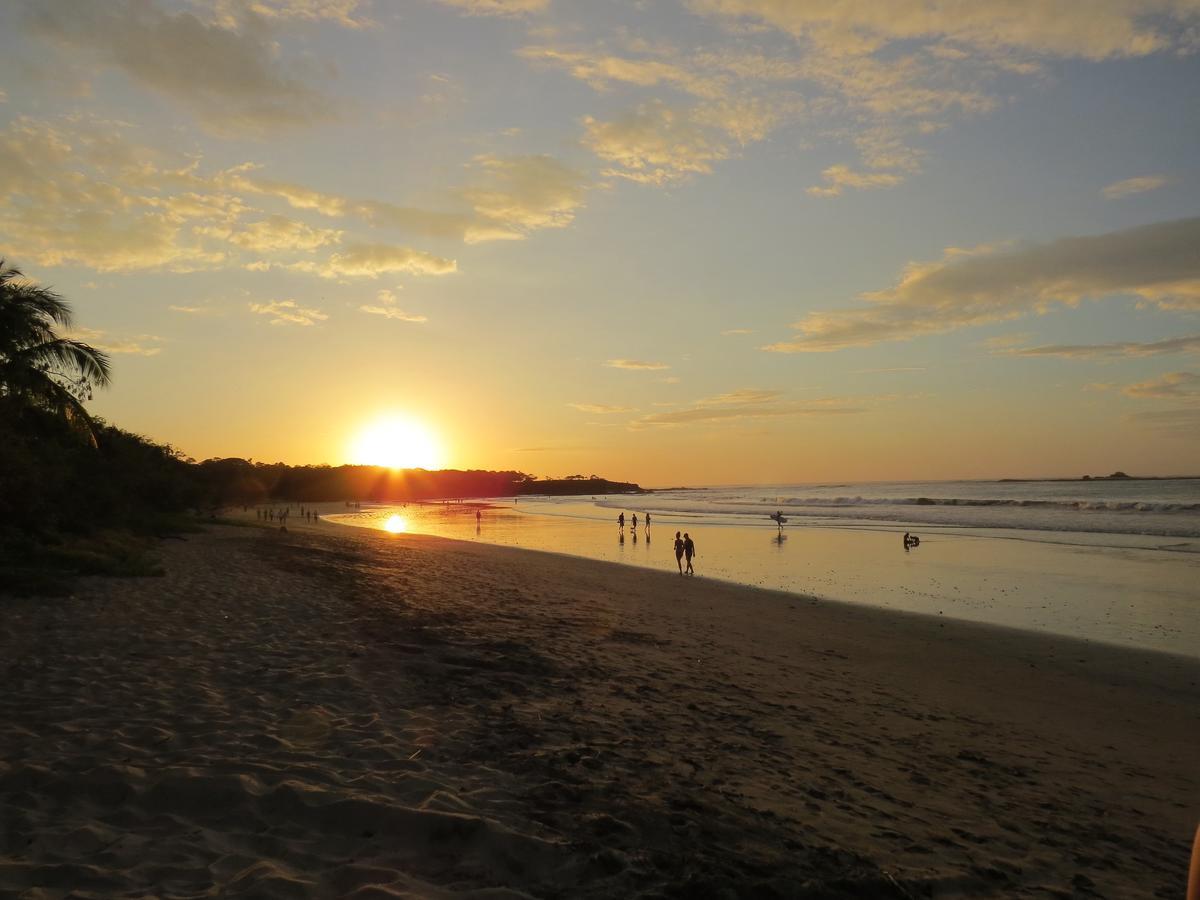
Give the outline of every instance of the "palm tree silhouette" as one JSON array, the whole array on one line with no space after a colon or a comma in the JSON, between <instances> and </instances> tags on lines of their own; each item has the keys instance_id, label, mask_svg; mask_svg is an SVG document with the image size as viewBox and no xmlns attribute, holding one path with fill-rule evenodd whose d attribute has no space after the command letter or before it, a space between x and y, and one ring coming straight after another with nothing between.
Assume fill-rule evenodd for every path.
<instances>
[{"instance_id":1,"label":"palm tree silhouette","mask_svg":"<svg viewBox=\"0 0 1200 900\"><path fill-rule=\"evenodd\" d=\"M0 258L0 397L9 397L27 405L39 407L60 415L83 432L94 446L97 442L95 425L83 406L83 401L91 399L93 388L110 384L110 364L107 354L82 342L60 336L55 329L70 329L73 316L69 304L57 293L30 283L17 268L5 266L5 261Z\"/></svg>"}]
</instances>

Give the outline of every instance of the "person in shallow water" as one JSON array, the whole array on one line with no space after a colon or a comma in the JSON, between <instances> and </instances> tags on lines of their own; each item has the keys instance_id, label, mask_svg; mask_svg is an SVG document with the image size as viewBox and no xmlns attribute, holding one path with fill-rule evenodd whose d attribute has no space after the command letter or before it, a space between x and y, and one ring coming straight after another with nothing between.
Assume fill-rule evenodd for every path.
<instances>
[{"instance_id":1,"label":"person in shallow water","mask_svg":"<svg viewBox=\"0 0 1200 900\"><path fill-rule=\"evenodd\" d=\"M686 560L686 568L685 570L687 574L694 574L692 562L693 558L696 554L694 542L686 532L683 536L683 547Z\"/></svg>"},{"instance_id":2,"label":"person in shallow water","mask_svg":"<svg viewBox=\"0 0 1200 900\"><path fill-rule=\"evenodd\" d=\"M621 512L618 517L618 522L619 528L623 530L625 523L625 517L623 512Z\"/></svg>"},{"instance_id":3,"label":"person in shallow water","mask_svg":"<svg viewBox=\"0 0 1200 900\"><path fill-rule=\"evenodd\" d=\"M631 526L634 531L636 531L638 524L638 518L636 513L634 513L631 520Z\"/></svg>"},{"instance_id":4,"label":"person in shallow water","mask_svg":"<svg viewBox=\"0 0 1200 900\"><path fill-rule=\"evenodd\" d=\"M684 551L684 542L681 537L681 533L677 531L675 536L674 549L676 559L680 574L683 575L683 568L682 559Z\"/></svg>"}]
</instances>

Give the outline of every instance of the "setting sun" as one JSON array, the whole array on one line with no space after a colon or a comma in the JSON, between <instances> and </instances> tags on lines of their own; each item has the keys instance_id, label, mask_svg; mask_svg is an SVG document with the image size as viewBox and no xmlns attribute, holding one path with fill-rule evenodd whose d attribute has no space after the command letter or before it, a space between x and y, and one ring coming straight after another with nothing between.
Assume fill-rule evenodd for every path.
<instances>
[{"instance_id":1,"label":"setting sun","mask_svg":"<svg viewBox=\"0 0 1200 900\"><path fill-rule=\"evenodd\" d=\"M392 416L373 423L360 432L353 442L350 454L350 461L356 464L386 466L392 468L419 468L433 470L443 466L443 456L440 444L433 432L424 424L404 416Z\"/></svg>"}]
</instances>

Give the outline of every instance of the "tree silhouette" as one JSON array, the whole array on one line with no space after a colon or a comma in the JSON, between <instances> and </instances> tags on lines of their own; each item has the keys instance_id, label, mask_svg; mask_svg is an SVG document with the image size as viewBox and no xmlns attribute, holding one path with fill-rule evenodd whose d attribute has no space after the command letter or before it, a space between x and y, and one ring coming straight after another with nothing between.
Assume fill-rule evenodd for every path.
<instances>
[{"instance_id":1,"label":"tree silhouette","mask_svg":"<svg viewBox=\"0 0 1200 900\"><path fill-rule=\"evenodd\" d=\"M83 342L63 337L58 332L72 326L72 314L69 304L57 293L30 283L17 268L9 267L0 258L0 395L57 413L82 432L94 446L97 442L97 429L82 403L91 398L94 388L110 384L110 364L107 354Z\"/></svg>"}]
</instances>

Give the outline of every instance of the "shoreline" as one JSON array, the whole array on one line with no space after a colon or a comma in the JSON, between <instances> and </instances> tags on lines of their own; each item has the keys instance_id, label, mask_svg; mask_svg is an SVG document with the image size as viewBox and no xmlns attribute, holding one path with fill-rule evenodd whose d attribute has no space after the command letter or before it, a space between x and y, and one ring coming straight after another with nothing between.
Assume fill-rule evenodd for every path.
<instances>
[{"instance_id":1,"label":"shoreline","mask_svg":"<svg viewBox=\"0 0 1200 900\"><path fill-rule=\"evenodd\" d=\"M1160 547L1149 539L1122 541L1133 546L1114 547L1112 542L1035 540L1023 534L989 530L922 529L922 548L902 553L898 530L856 525L812 526L797 524L778 536L774 528L702 523L655 515L655 534L690 529L700 542L700 577L828 600L1010 627L1029 632L1072 635L1113 646L1131 646L1200 658L1200 622L1194 585L1200 577L1200 555ZM474 516L435 506L418 509L382 505L348 515L336 514L320 527L341 526L356 532L377 530L386 518L398 513L407 533L422 533L468 542L560 553L574 558L617 562L633 570L676 573L669 541L619 540L611 524L587 515L589 504L558 505L547 508L521 504L520 508L494 507L478 528Z\"/></svg>"},{"instance_id":2,"label":"shoreline","mask_svg":"<svg viewBox=\"0 0 1200 900\"><path fill-rule=\"evenodd\" d=\"M1200 662L1182 657L804 598L561 555L422 536L311 528L218 528L163 547L165 579L87 580L64 602L4 600L0 657L9 660L0 712L11 725L0 736L0 890L191 893L215 890L269 896L382 896L403 891L446 897L507 888L510 896L598 896L727 890L732 895L936 897L1083 895L1150 897L1182 892L1200 792L1193 751L1200 738Z\"/></svg>"}]
</instances>

